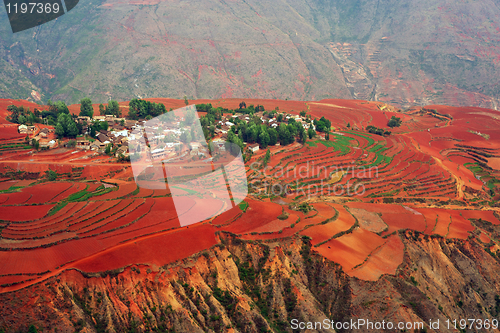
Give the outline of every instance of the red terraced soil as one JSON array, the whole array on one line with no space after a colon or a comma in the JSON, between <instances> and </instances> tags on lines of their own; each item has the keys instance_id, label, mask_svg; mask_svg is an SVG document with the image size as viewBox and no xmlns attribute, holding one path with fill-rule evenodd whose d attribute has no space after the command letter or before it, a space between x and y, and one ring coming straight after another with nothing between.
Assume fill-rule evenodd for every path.
<instances>
[{"instance_id":1,"label":"red terraced soil","mask_svg":"<svg viewBox=\"0 0 500 333\"><path fill-rule=\"evenodd\" d=\"M184 258L208 248L216 244L215 233L215 229L209 225L199 225L160 235L150 237L146 239L130 242L124 245L117 246L93 257L82 260L73 266L86 272L97 272L120 268L132 264L153 264L159 266Z\"/></svg>"},{"instance_id":2,"label":"red terraced soil","mask_svg":"<svg viewBox=\"0 0 500 333\"><path fill-rule=\"evenodd\" d=\"M47 215L48 211L56 205L42 205L40 206L1 206L1 219L9 221L29 221L39 219Z\"/></svg>"},{"instance_id":3,"label":"red terraced soil","mask_svg":"<svg viewBox=\"0 0 500 333\"><path fill-rule=\"evenodd\" d=\"M89 224L84 228L78 230L78 235L81 237L85 237L93 235L97 235L101 233L112 229L118 227L123 226L139 217L143 214L148 212L151 204L150 204L144 212L144 201L141 199L136 199L129 204L122 210L114 212L112 215L106 211L100 217L105 219L95 223ZM125 218L126 216L134 217L133 219ZM137 215L140 211L141 214Z\"/></svg>"},{"instance_id":4,"label":"red terraced soil","mask_svg":"<svg viewBox=\"0 0 500 333\"><path fill-rule=\"evenodd\" d=\"M363 265L346 273L349 275L363 280L374 281L378 280L381 275L386 274L395 274L397 267L403 262L404 250L404 245L398 235L393 235L387 238L387 242L379 249L373 252L371 255Z\"/></svg>"},{"instance_id":5,"label":"red terraced soil","mask_svg":"<svg viewBox=\"0 0 500 333\"><path fill-rule=\"evenodd\" d=\"M72 185L71 183L63 182L58 182L54 183L48 183L22 189L23 191L31 194L31 198L25 203L29 204L36 204L48 202L54 202L54 198L60 195L71 187Z\"/></svg>"},{"instance_id":6,"label":"red terraced soil","mask_svg":"<svg viewBox=\"0 0 500 333\"><path fill-rule=\"evenodd\" d=\"M10 276L6 276L0 277L0 286L3 285L8 284L12 284L21 282L35 278L37 276L29 275L12 275Z\"/></svg>"},{"instance_id":7,"label":"red terraced soil","mask_svg":"<svg viewBox=\"0 0 500 333\"><path fill-rule=\"evenodd\" d=\"M308 236L312 238L311 243L313 245L320 243L329 239L335 235L343 231L346 231L351 228L354 224L355 220L351 214L345 210L345 208L340 205L332 205L339 211L339 215L336 220L327 223L323 225L319 225L313 226L304 230L299 234Z\"/></svg>"},{"instance_id":8,"label":"red terraced soil","mask_svg":"<svg viewBox=\"0 0 500 333\"><path fill-rule=\"evenodd\" d=\"M53 202L57 202L61 201L66 198L72 195L73 194L83 190L87 186L83 183L73 183L71 188L61 193L52 199Z\"/></svg>"},{"instance_id":9,"label":"red terraced soil","mask_svg":"<svg viewBox=\"0 0 500 333\"><path fill-rule=\"evenodd\" d=\"M354 202L350 202L346 204L349 207L358 208L377 213L405 213L407 212L403 206L395 204L378 204L370 203Z\"/></svg>"},{"instance_id":10,"label":"red terraced soil","mask_svg":"<svg viewBox=\"0 0 500 333\"><path fill-rule=\"evenodd\" d=\"M94 223L103 223L99 220L105 219L114 218L115 214L120 214L123 210L128 211L127 207L134 203L135 200L131 199L122 199L117 205L115 201L107 202L102 206L107 207L113 206L107 209L105 208L99 209L100 213L88 219L82 220L84 221L71 222L71 227L70 225L67 230L76 231L79 233L83 233L88 230L94 228ZM103 206L107 204L110 206Z\"/></svg>"},{"instance_id":11,"label":"red terraced soil","mask_svg":"<svg viewBox=\"0 0 500 333\"><path fill-rule=\"evenodd\" d=\"M284 228L288 227L298 221L299 216L296 214L289 214L289 215L288 219L284 220L275 219L257 228L252 229L250 232L255 232L259 233L268 232L277 232L284 229Z\"/></svg>"},{"instance_id":12,"label":"red terraced soil","mask_svg":"<svg viewBox=\"0 0 500 333\"><path fill-rule=\"evenodd\" d=\"M136 198L150 197L154 194L154 190L145 188L140 188L139 193L131 197Z\"/></svg>"},{"instance_id":13,"label":"red terraced soil","mask_svg":"<svg viewBox=\"0 0 500 333\"><path fill-rule=\"evenodd\" d=\"M418 215L407 211L406 213L383 213L382 216L383 221L389 226L389 230L385 233L391 233L396 230L403 229L409 229L416 230L422 232L426 231L426 221L423 215Z\"/></svg>"},{"instance_id":14,"label":"red terraced soil","mask_svg":"<svg viewBox=\"0 0 500 333\"><path fill-rule=\"evenodd\" d=\"M491 240L488 235L483 232L482 231L479 238L482 243L487 244L491 242Z\"/></svg>"},{"instance_id":15,"label":"red terraced soil","mask_svg":"<svg viewBox=\"0 0 500 333\"><path fill-rule=\"evenodd\" d=\"M219 215L212 220L211 224L216 225L223 225L229 223L229 222L234 220L237 216L244 214L243 213L239 207L235 207L230 209Z\"/></svg>"},{"instance_id":16,"label":"red terraced soil","mask_svg":"<svg viewBox=\"0 0 500 333\"><path fill-rule=\"evenodd\" d=\"M452 222L449 227L449 232L446 238L456 238L464 240L471 234L468 233L475 229L468 220L464 219L463 217L458 214L460 213L456 211L448 210L452 218Z\"/></svg>"},{"instance_id":17,"label":"red terraced soil","mask_svg":"<svg viewBox=\"0 0 500 333\"><path fill-rule=\"evenodd\" d=\"M119 242L143 235L146 235L181 227L173 206L173 201L169 203L170 207L166 207L164 200L169 198L157 198L155 199L149 199L144 207L148 207L150 200L154 200L152 205L148 214L129 226L115 231L110 235L107 234L98 236L98 239L103 239L108 238L112 241Z\"/></svg>"},{"instance_id":18,"label":"red terraced soil","mask_svg":"<svg viewBox=\"0 0 500 333\"><path fill-rule=\"evenodd\" d=\"M0 198L7 197L9 198L3 202L3 205L17 205L25 203L31 198L31 194L27 192L21 191L23 192L15 192L0 194Z\"/></svg>"},{"instance_id":19,"label":"red terraced soil","mask_svg":"<svg viewBox=\"0 0 500 333\"><path fill-rule=\"evenodd\" d=\"M286 228L281 232L276 232L268 234L263 234L253 235L249 234L241 235L240 238L247 240L264 240L279 239L289 237L293 235L297 232L297 228Z\"/></svg>"},{"instance_id":20,"label":"red terraced soil","mask_svg":"<svg viewBox=\"0 0 500 333\"><path fill-rule=\"evenodd\" d=\"M440 236L445 236L447 235L449 230L449 226L451 222L450 215L441 209L437 214L438 214L438 218L437 223L433 232L433 234L442 235Z\"/></svg>"},{"instance_id":21,"label":"red terraced soil","mask_svg":"<svg viewBox=\"0 0 500 333\"><path fill-rule=\"evenodd\" d=\"M226 227L222 227L222 229L234 233L241 234L249 232L253 229L261 226L277 218L282 212L281 206L277 204L271 203L266 203L252 200L248 200L249 206L244 214L234 222L230 225Z\"/></svg>"},{"instance_id":22,"label":"red terraced soil","mask_svg":"<svg viewBox=\"0 0 500 333\"><path fill-rule=\"evenodd\" d=\"M182 223L184 224L185 219L188 219L189 223L195 223L200 222L213 217L217 215L223 208L224 203L220 200L211 198L205 198L201 199L196 197L194 204L187 212L183 213L177 212ZM175 202L177 203L178 198Z\"/></svg>"},{"instance_id":23,"label":"red terraced soil","mask_svg":"<svg viewBox=\"0 0 500 333\"><path fill-rule=\"evenodd\" d=\"M0 182L0 191L7 190L11 187L16 185L19 182L15 181L10 181L10 180L8 181Z\"/></svg>"},{"instance_id":24,"label":"red terraced soil","mask_svg":"<svg viewBox=\"0 0 500 333\"><path fill-rule=\"evenodd\" d=\"M79 203L69 203L55 214L32 222L24 223L11 223L7 228L3 230L3 236L6 236L8 231L16 232L20 232L29 233L39 228L49 227L58 223L72 216L79 211L79 209L86 205L86 203L81 202Z\"/></svg>"},{"instance_id":25,"label":"red terraced soil","mask_svg":"<svg viewBox=\"0 0 500 333\"><path fill-rule=\"evenodd\" d=\"M4 140L22 139L26 136L24 134L20 134L18 131L18 125L8 124L3 124L5 125L0 125L0 143Z\"/></svg>"},{"instance_id":26,"label":"red terraced soil","mask_svg":"<svg viewBox=\"0 0 500 333\"><path fill-rule=\"evenodd\" d=\"M325 243L317 248L312 248L326 258L341 265L346 272L351 270L357 265L362 264L369 254L377 248L385 243L386 240L379 236L369 231L358 228L351 233Z\"/></svg>"},{"instance_id":27,"label":"red terraced soil","mask_svg":"<svg viewBox=\"0 0 500 333\"><path fill-rule=\"evenodd\" d=\"M12 242L6 240L0 239L0 248L7 249L34 249L43 246L51 244L55 244L59 242L67 240L76 238L78 236L76 233L66 232L58 233L51 236L46 237L40 236L44 238L38 239L31 239Z\"/></svg>"},{"instance_id":28,"label":"red terraced soil","mask_svg":"<svg viewBox=\"0 0 500 333\"><path fill-rule=\"evenodd\" d=\"M465 219L481 219L489 222L495 225L500 225L500 221L494 216L493 211L489 211L469 210L461 210L459 211Z\"/></svg>"},{"instance_id":29,"label":"red terraced soil","mask_svg":"<svg viewBox=\"0 0 500 333\"><path fill-rule=\"evenodd\" d=\"M118 189L109 193L104 194L104 195L93 197L97 200L110 200L119 198L130 194L137 189L137 184L134 182L126 184L120 185Z\"/></svg>"}]
</instances>

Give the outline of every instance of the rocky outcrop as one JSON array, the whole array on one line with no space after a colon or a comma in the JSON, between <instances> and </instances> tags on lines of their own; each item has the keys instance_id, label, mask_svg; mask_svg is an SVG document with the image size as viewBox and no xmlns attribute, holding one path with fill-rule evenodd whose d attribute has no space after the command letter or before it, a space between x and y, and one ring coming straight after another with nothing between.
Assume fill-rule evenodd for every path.
<instances>
[{"instance_id":1,"label":"rocky outcrop","mask_svg":"<svg viewBox=\"0 0 500 333\"><path fill-rule=\"evenodd\" d=\"M443 326L447 319L473 318L496 319L500 312L500 278L498 274L499 264L496 258L474 239L463 241L446 240L440 237L430 237L410 230L399 234L405 246L405 256L394 277L385 275L376 282L363 281L347 276L340 266L314 253L307 237L265 242L243 241L229 234L222 234L220 243L208 250L175 263L159 267L137 264L118 271L91 275L73 270L65 272L42 283L14 292L0 295L0 328L8 332L24 332L32 324L46 332L288 332L292 331L291 320L321 322L325 319L341 322L362 319L389 323L441 321L440 332L454 331ZM319 328L310 332L326 332L331 330ZM369 331L364 327L358 327L357 331Z\"/></svg>"}]
</instances>

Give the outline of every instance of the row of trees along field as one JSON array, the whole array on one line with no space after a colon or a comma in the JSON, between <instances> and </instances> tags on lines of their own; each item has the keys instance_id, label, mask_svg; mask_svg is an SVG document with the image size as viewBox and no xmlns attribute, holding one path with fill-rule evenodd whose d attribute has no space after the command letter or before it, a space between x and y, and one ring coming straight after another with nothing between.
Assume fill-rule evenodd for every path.
<instances>
[{"instance_id":1,"label":"row of trees along field","mask_svg":"<svg viewBox=\"0 0 500 333\"><path fill-rule=\"evenodd\" d=\"M49 100L47 105L49 109L40 111L37 107L32 111L28 108L21 106L10 105L6 108L10 113L6 120L14 123L21 124L32 125L36 123L41 123L54 126L56 135L60 138L66 137L70 138L74 138L78 135L84 134L84 129L87 125L89 133L93 138L96 133L103 129L108 130L108 123L103 121L99 122L83 123L76 121L77 115L71 115L67 106L64 102L58 101L54 103ZM81 99L80 110L80 116L84 116L93 117L93 110L91 100L87 98ZM120 115L118 104L116 101L110 101L105 109L106 114Z\"/></svg>"}]
</instances>

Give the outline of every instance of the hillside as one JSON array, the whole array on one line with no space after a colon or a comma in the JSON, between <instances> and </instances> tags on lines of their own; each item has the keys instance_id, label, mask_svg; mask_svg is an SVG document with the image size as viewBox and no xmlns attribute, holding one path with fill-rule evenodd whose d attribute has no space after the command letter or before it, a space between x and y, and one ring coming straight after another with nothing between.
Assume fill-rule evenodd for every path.
<instances>
[{"instance_id":1,"label":"hillside","mask_svg":"<svg viewBox=\"0 0 500 333\"><path fill-rule=\"evenodd\" d=\"M137 97L210 98L260 98L306 100L320 100L324 98L351 98L389 102L404 107L413 105L442 104L457 106L478 106L496 109L498 98L498 70L500 30L500 10L494 1L394 1L294 0L237 2L206 0L191 2L153 0L149 1L98 0L82 2L68 14L42 26L12 35L4 12L0 34L0 97L37 100L60 99L72 104L89 95L94 102L103 102L109 99L126 100Z\"/></svg>"},{"instance_id":2,"label":"hillside","mask_svg":"<svg viewBox=\"0 0 500 333\"><path fill-rule=\"evenodd\" d=\"M98 152L62 147L37 152L25 143L23 136L1 118L2 126L8 127L0 137L0 329L9 332L26 331L31 324L47 332L73 331L90 332L148 332L152 330L183 332L291 332L290 320L321 321L325 318L341 322L366 318L373 321L412 322L466 318L500 319L500 210L498 202L500 195L500 120L495 110L432 105L401 111L387 104L354 100L288 101L249 99L245 102L284 114L298 115L302 111L316 119L324 117L332 121L329 136L320 132L305 141L269 147L270 159L265 169L261 165L267 149L256 151L245 163L249 194L241 205L226 209L216 178L188 177L187 182L196 181L198 189L189 191L181 184L174 185L185 204L180 211L170 185L162 190L138 187L130 163ZM194 225L182 226L179 216L207 212L215 216ZM242 99L196 100L217 107L236 109ZM372 127L385 129L392 116L400 118L401 125L390 129L390 134L379 135L368 131ZM29 102L0 100L0 114L3 119L10 103L32 107ZM184 100L154 99L169 108L183 106ZM207 160L193 158L187 165L192 170ZM442 326L439 332L454 331Z\"/></svg>"}]
</instances>

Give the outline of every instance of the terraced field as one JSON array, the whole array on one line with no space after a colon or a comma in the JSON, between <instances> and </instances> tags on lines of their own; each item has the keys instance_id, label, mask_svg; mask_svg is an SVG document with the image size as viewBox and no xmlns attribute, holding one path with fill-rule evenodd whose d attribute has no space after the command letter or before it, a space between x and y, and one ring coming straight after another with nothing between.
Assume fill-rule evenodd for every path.
<instances>
[{"instance_id":1,"label":"terraced field","mask_svg":"<svg viewBox=\"0 0 500 333\"><path fill-rule=\"evenodd\" d=\"M258 151L246 164L249 195L241 202L221 199L228 189L223 179L215 174L158 189L140 187L135 183L130 166L103 156L63 149L35 153L23 144L23 138L10 137L0 143L0 292L15 290L73 268L89 272L113 271L137 263L160 266L189 256L217 244L221 233L231 234L248 241L278 241L289 236L309 239L312 250L324 257L340 264L345 272L360 279L375 280L384 274L394 274L403 260L404 248L401 237L403 233L417 237L455 239L477 238L490 252L500 248L496 226L500 224L497 200L500 196L499 165L500 122L494 112L482 109L464 109L433 106L412 109L402 113L378 104L356 101L327 100L318 102L272 101L253 101L270 109L278 105L281 111L297 114L304 109L314 117L325 116L333 122L328 141L319 135L303 144L270 147L271 158L267 166L261 165L265 150ZM392 114L401 117L404 123L388 137L368 133L365 129L368 125L385 127ZM213 101L218 106L237 108L239 100ZM198 224L182 226L179 218L187 216L193 220L205 220ZM44 174L50 169L57 172L57 181L49 181ZM193 162L192 170L199 167Z\"/></svg>"}]
</instances>

